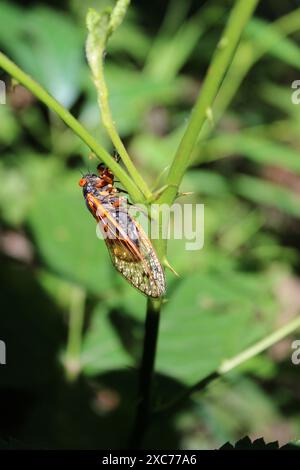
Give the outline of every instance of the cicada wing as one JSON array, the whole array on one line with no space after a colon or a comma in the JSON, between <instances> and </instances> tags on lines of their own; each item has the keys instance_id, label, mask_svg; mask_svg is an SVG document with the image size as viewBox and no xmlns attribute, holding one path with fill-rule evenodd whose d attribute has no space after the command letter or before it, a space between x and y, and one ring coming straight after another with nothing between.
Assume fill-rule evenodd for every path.
<instances>
[{"instance_id":1,"label":"cicada wing","mask_svg":"<svg viewBox=\"0 0 300 470\"><path fill-rule=\"evenodd\" d=\"M141 226L132 218L126 209L120 208L117 213L113 213L103 206L97 212L101 230L103 234L113 263L116 269L136 288L146 295L155 298L161 297L165 292L166 288L165 277L163 269L152 245ZM123 212L123 217L119 217L121 212Z\"/></svg>"}]
</instances>

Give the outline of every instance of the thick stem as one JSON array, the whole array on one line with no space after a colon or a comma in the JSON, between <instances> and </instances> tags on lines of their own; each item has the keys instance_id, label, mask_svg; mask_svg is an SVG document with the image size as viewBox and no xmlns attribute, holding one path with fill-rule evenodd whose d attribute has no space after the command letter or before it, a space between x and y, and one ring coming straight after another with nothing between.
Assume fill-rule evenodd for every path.
<instances>
[{"instance_id":1,"label":"thick stem","mask_svg":"<svg viewBox=\"0 0 300 470\"><path fill-rule=\"evenodd\" d=\"M161 300L148 299L146 316L144 340L143 352L139 376L138 393L138 404L133 429L129 444L129 448L141 448L145 434L149 423L149 419L151 411L152 399L152 381L153 377L158 335L161 304Z\"/></svg>"},{"instance_id":2,"label":"thick stem","mask_svg":"<svg viewBox=\"0 0 300 470\"><path fill-rule=\"evenodd\" d=\"M246 23L253 12L258 0L237 0L231 14L218 48L213 59L189 122L172 164L166 182L167 188L157 202L161 204L166 203L171 205L177 194L178 187L187 168L193 150L196 144L198 136L203 124L210 112L212 104L225 73L229 65L234 51ZM137 448L141 446L149 421L151 406L151 389L158 333L160 304L152 300L148 300L148 305L145 329L144 347L139 382L139 396L140 400L129 446ZM165 247L162 239L157 245L160 257L165 254Z\"/></svg>"},{"instance_id":3,"label":"thick stem","mask_svg":"<svg viewBox=\"0 0 300 470\"><path fill-rule=\"evenodd\" d=\"M143 196L140 190L123 169L109 154L89 133L71 113L66 109L56 100L39 84L23 71L6 56L0 51L0 66L9 74L28 89L42 102L50 109L54 111L81 139L91 149L93 153L107 165L121 182L132 198L135 202L139 202L143 200Z\"/></svg>"}]
</instances>

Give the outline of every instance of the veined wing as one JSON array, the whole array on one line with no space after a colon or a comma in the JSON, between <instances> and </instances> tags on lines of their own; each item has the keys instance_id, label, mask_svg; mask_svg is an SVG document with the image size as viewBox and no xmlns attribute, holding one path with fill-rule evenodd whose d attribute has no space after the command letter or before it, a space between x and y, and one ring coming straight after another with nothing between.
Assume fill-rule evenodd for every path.
<instances>
[{"instance_id":1,"label":"veined wing","mask_svg":"<svg viewBox=\"0 0 300 470\"><path fill-rule=\"evenodd\" d=\"M127 228L117 220L116 213L110 212L99 200L91 195L88 195L88 203L93 206L93 210L96 214L95 217L99 221L101 230L103 234L113 263L117 270L135 287L143 293L148 296L156 298L164 295L166 287L164 271L153 247L150 241L141 226L133 219L125 208L121 207L117 209L126 216ZM128 233L135 233L135 239L128 235Z\"/></svg>"}]
</instances>

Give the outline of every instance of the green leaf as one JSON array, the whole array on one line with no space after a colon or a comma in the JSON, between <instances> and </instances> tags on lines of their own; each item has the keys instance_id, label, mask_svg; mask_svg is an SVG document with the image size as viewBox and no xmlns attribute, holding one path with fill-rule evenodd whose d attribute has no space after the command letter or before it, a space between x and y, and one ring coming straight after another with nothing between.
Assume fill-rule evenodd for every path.
<instances>
[{"instance_id":1,"label":"green leaf","mask_svg":"<svg viewBox=\"0 0 300 470\"><path fill-rule=\"evenodd\" d=\"M248 199L257 204L269 207L275 207L283 212L295 217L300 217L300 198L298 194L288 189L276 184L256 178L247 176L239 176L234 181L234 187L237 193L241 196Z\"/></svg>"},{"instance_id":2,"label":"green leaf","mask_svg":"<svg viewBox=\"0 0 300 470\"><path fill-rule=\"evenodd\" d=\"M264 438L259 438L252 441L247 435L245 437L236 442L234 445L228 442L223 445L219 450L300 450L299 441L295 440L288 443L280 447L278 441L275 441L266 443Z\"/></svg>"},{"instance_id":3,"label":"green leaf","mask_svg":"<svg viewBox=\"0 0 300 470\"><path fill-rule=\"evenodd\" d=\"M92 319L89 328L84 337L83 342L81 358L81 362L83 370L87 375L94 375L111 370L120 369L131 365L132 360L129 354L124 350L118 337L109 320L108 315L104 307L100 304L98 304L93 313Z\"/></svg>"},{"instance_id":4,"label":"green leaf","mask_svg":"<svg viewBox=\"0 0 300 470\"><path fill-rule=\"evenodd\" d=\"M20 28L20 23L22 16L23 11L15 5L4 0L1 3L1 18L0 39L1 43L6 44L7 47L13 47L13 43L10 42L14 40Z\"/></svg>"},{"instance_id":5,"label":"green leaf","mask_svg":"<svg viewBox=\"0 0 300 470\"><path fill-rule=\"evenodd\" d=\"M222 273L215 272L207 273L196 273L185 278L180 282L162 313L161 324L161 330L158 347L157 367L159 371L172 376L190 386L217 369L222 361L237 354L265 334L270 327L275 308L270 288L266 276L252 275L227 270Z\"/></svg>"},{"instance_id":6,"label":"green leaf","mask_svg":"<svg viewBox=\"0 0 300 470\"><path fill-rule=\"evenodd\" d=\"M144 166L148 167L149 171L162 172L171 162L183 133L184 129L180 128L179 129L169 134L165 137L161 138L155 135L143 133L136 136L131 143L131 149L132 153L138 155L142 161Z\"/></svg>"},{"instance_id":7,"label":"green leaf","mask_svg":"<svg viewBox=\"0 0 300 470\"><path fill-rule=\"evenodd\" d=\"M225 177L218 173L210 170L189 170L185 175L183 179L182 184L180 189L184 192L185 191L190 191L195 193L208 195L215 196L222 196L230 192L230 186Z\"/></svg>"},{"instance_id":8,"label":"green leaf","mask_svg":"<svg viewBox=\"0 0 300 470\"><path fill-rule=\"evenodd\" d=\"M168 5L167 11L160 30L156 36L146 62L145 70L148 75L154 77L159 80L170 80L176 77L179 72L189 59L193 51L201 38L211 25L218 21L223 13L222 7L216 6L203 6L200 11L191 17L188 17L189 5L187 1L178 3L170 1Z\"/></svg>"},{"instance_id":9,"label":"green leaf","mask_svg":"<svg viewBox=\"0 0 300 470\"><path fill-rule=\"evenodd\" d=\"M300 160L298 151L281 144L275 141L272 141L258 135L252 134L248 131L242 131L237 134L224 134L212 139L205 144L201 144L198 149L196 159L200 158L200 161L203 161L203 155L207 161L225 157L232 154L240 154L244 157L246 157L257 163L267 165L275 165L295 172L300 173Z\"/></svg>"},{"instance_id":10,"label":"green leaf","mask_svg":"<svg viewBox=\"0 0 300 470\"><path fill-rule=\"evenodd\" d=\"M124 52L138 61L142 63L147 55L151 44L151 40L142 29L138 24L130 23L128 16L122 28L117 29L113 35L110 39L109 43L107 48L109 53Z\"/></svg>"},{"instance_id":11,"label":"green leaf","mask_svg":"<svg viewBox=\"0 0 300 470\"><path fill-rule=\"evenodd\" d=\"M299 69L300 67L300 51L298 45L291 39L286 37L270 24L258 18L252 18L248 24L246 30L246 32L251 39L254 40L255 47L263 48L264 49L269 46L268 53L286 63Z\"/></svg>"},{"instance_id":12,"label":"green leaf","mask_svg":"<svg viewBox=\"0 0 300 470\"><path fill-rule=\"evenodd\" d=\"M176 76L179 71L183 66L190 56L199 39L205 30L204 25L199 24L199 17L195 16L194 18L182 24L180 28L173 37L160 38L152 49L149 56L145 71L149 76L154 77L160 80L170 80Z\"/></svg>"},{"instance_id":13,"label":"green leaf","mask_svg":"<svg viewBox=\"0 0 300 470\"><path fill-rule=\"evenodd\" d=\"M263 438L259 438L252 441L251 440L248 436L246 436L238 441L235 445L233 445L228 442L223 445L220 449L221 450L262 450L271 449L278 450L279 446L278 441L271 442L266 444Z\"/></svg>"},{"instance_id":14,"label":"green leaf","mask_svg":"<svg viewBox=\"0 0 300 470\"><path fill-rule=\"evenodd\" d=\"M79 283L98 296L105 296L111 288L113 276L113 270L107 249L103 240L99 240L96 236L96 223L86 208L85 203L78 184L78 175L71 175L67 179L60 179L49 188L43 191L36 200L30 212L29 221L39 251L46 265L70 281Z\"/></svg>"},{"instance_id":15,"label":"green leaf","mask_svg":"<svg viewBox=\"0 0 300 470\"><path fill-rule=\"evenodd\" d=\"M58 171L55 161L51 158L47 159L43 156L36 154L31 154L23 150L22 154L17 153L13 154L2 155L5 159L0 165L0 175L2 182L0 189L0 202L1 214L5 221L14 226L18 226L26 220L31 206L34 200L45 186L49 183L49 179Z\"/></svg>"},{"instance_id":16,"label":"green leaf","mask_svg":"<svg viewBox=\"0 0 300 470\"><path fill-rule=\"evenodd\" d=\"M105 75L109 90L109 100L112 113L115 122L121 135L127 135L140 128L143 124L141 117L145 113L151 108L156 105L166 105L174 103L179 98L190 81L183 79L168 81L164 80L160 81L134 70L130 70L115 65L107 64L105 68ZM96 127L99 134L99 109L97 103L97 96L89 74L85 74L84 86L88 93L89 99L83 109L83 113L88 112L90 117L89 122L89 127Z\"/></svg>"},{"instance_id":17,"label":"green leaf","mask_svg":"<svg viewBox=\"0 0 300 470\"><path fill-rule=\"evenodd\" d=\"M253 435L258 435L264 427L266 422L274 430L280 421L281 417L275 402L271 401L267 392L256 380L244 375L240 368L227 375L223 380L212 382L208 387L193 394L193 399L199 403L199 407L204 407L203 420L203 425L208 427L213 434L218 445L226 440L241 436L241 429L246 430ZM265 356L257 356L260 358Z\"/></svg>"},{"instance_id":18,"label":"green leaf","mask_svg":"<svg viewBox=\"0 0 300 470\"><path fill-rule=\"evenodd\" d=\"M83 36L69 17L65 14L46 7L39 7L27 10L12 8L4 2L1 6L1 17L0 40L1 44L10 54L17 63L36 79L59 101L67 107L71 106L79 95L83 62L82 50Z\"/></svg>"},{"instance_id":19,"label":"green leaf","mask_svg":"<svg viewBox=\"0 0 300 470\"><path fill-rule=\"evenodd\" d=\"M296 90L291 88L292 80L288 87L286 86L280 86L276 84L269 82L263 84L260 89L259 93L262 99L269 105L271 104L275 109L279 109L292 118L289 123L291 129L294 130L295 136L298 136L298 122L300 119L300 105L296 105L292 103L292 93Z\"/></svg>"},{"instance_id":20,"label":"green leaf","mask_svg":"<svg viewBox=\"0 0 300 470\"><path fill-rule=\"evenodd\" d=\"M10 145L19 137L20 133L20 129L17 122L14 114L9 106L4 105L0 104L0 144L5 146Z\"/></svg>"}]
</instances>

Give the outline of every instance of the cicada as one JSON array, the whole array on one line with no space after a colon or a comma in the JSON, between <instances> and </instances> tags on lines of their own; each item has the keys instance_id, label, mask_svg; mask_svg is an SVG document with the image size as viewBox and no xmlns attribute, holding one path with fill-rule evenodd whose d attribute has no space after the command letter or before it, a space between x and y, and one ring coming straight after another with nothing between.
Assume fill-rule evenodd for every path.
<instances>
[{"instance_id":1,"label":"cicada","mask_svg":"<svg viewBox=\"0 0 300 470\"><path fill-rule=\"evenodd\" d=\"M111 257L112 262L118 272L120 272L130 284L149 297L156 298L163 296L165 292L166 288L165 274L154 248L151 242L141 226L129 212L127 197L121 194L120 190L114 186L114 176L111 170L101 163L97 166L98 175L89 172L80 179L79 184L83 189L83 193L88 209L99 224L102 234Z\"/></svg>"}]
</instances>

